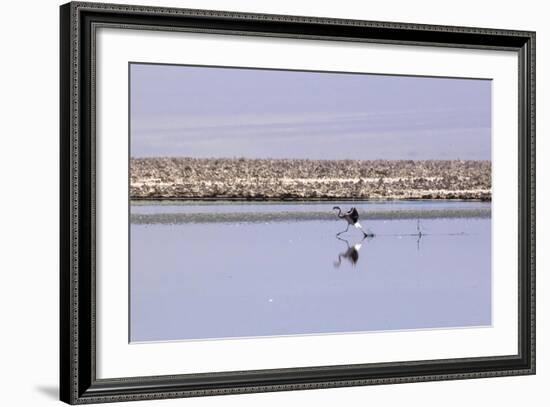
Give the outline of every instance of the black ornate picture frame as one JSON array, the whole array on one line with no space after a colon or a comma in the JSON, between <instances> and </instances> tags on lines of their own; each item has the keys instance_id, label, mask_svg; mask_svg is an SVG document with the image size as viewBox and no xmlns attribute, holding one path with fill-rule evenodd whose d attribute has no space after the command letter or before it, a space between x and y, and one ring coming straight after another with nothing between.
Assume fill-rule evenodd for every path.
<instances>
[{"instance_id":1,"label":"black ornate picture frame","mask_svg":"<svg viewBox=\"0 0 550 407\"><path fill-rule=\"evenodd\" d=\"M60 225L60 397L63 402L78 404L321 388L535 374L535 33L522 31L290 16L73 2L60 7L61 34L60 43L60 142L61 154L60 177L61 190ZM519 352L513 355L448 359L259 370L101 379L96 378L96 262L95 258L96 220L95 191L96 186L95 113L95 29L100 26L110 26L135 30L161 30L338 41L512 51L517 53L519 62L519 140L518 197L519 207L518 243Z\"/></svg>"}]
</instances>

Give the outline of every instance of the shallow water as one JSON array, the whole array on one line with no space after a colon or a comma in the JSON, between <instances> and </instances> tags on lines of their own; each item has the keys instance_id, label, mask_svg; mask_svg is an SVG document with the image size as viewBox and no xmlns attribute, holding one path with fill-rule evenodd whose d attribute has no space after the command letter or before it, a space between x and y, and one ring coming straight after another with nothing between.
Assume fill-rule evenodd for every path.
<instances>
[{"instance_id":1,"label":"shallow water","mask_svg":"<svg viewBox=\"0 0 550 407\"><path fill-rule=\"evenodd\" d=\"M334 218L333 203L199 203L137 204L131 206L130 337L132 341L152 341L370 331L484 326L491 324L491 234L490 203L419 201L421 202L353 203L360 211L364 228L373 232L375 237L364 239L360 231L352 228L338 238L334 235L346 228L346 222ZM337 203L347 209L351 203ZM418 236L418 223L423 236Z\"/></svg>"}]
</instances>

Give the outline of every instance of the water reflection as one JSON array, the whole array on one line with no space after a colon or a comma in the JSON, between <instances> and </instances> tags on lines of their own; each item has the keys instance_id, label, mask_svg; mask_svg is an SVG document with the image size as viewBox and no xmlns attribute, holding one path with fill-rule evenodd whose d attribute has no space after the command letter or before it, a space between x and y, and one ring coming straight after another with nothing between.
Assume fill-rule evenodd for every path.
<instances>
[{"instance_id":1,"label":"water reflection","mask_svg":"<svg viewBox=\"0 0 550 407\"><path fill-rule=\"evenodd\" d=\"M339 268L342 263L342 259L343 259L350 263L354 268L359 260L359 251L362 247L363 243L367 238L367 236L365 236L358 242L352 245L350 245L349 241L340 237L337 235L337 239L344 242L348 248L346 250L338 254L338 259L333 263L335 268Z\"/></svg>"},{"instance_id":2,"label":"water reflection","mask_svg":"<svg viewBox=\"0 0 550 407\"><path fill-rule=\"evenodd\" d=\"M361 228L363 234L361 239L350 245L350 240L340 237L349 230L347 229L336 234L336 239L345 243L347 247L346 250L338 254L338 259L333 262L334 268L340 268L343 260L347 261L352 267L355 267L359 260L359 252L365 242L371 240L377 235L368 228L366 232ZM416 226L416 233L391 234L381 235L378 235L382 237L389 237L391 236L400 238L407 237L416 237L416 243L417 251L420 251L420 246L422 238L427 235L424 233L419 219L417 219ZM348 222L348 228L352 223ZM446 234L452 236L457 234Z\"/></svg>"},{"instance_id":3,"label":"water reflection","mask_svg":"<svg viewBox=\"0 0 550 407\"><path fill-rule=\"evenodd\" d=\"M421 250L420 249L420 243L423 236L422 230L420 225L420 221L421 220L417 219L417 251Z\"/></svg>"},{"instance_id":4,"label":"water reflection","mask_svg":"<svg viewBox=\"0 0 550 407\"><path fill-rule=\"evenodd\" d=\"M340 237L341 232L336 235L336 239L346 243L347 249L339 253L337 260L333 262L334 268L340 268L343 260L349 263L352 267L356 266L359 260L359 252L365 243L375 238L375 234L369 230L361 239L350 245L350 240ZM378 235L381 237L396 237L400 238L407 237L416 237L416 245L417 251L420 251L421 241L427 234L422 232L419 220L417 223L417 233L411 233L388 235ZM459 234L444 234L448 236L464 235L461 233Z\"/></svg>"}]
</instances>

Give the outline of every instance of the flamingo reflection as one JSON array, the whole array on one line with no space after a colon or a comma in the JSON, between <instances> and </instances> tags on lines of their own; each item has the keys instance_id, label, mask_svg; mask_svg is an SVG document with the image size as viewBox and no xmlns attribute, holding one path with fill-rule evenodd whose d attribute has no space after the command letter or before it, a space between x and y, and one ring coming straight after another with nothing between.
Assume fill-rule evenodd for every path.
<instances>
[{"instance_id":1,"label":"flamingo reflection","mask_svg":"<svg viewBox=\"0 0 550 407\"><path fill-rule=\"evenodd\" d=\"M345 251L338 254L338 260L334 262L334 268L338 268L342 265L342 260L344 259L349 262L352 266L356 265L359 259L359 252L365 239L368 237L366 236L363 237L360 242L353 244L355 245L350 245L349 241L338 236L337 235L337 239L342 241L346 243L347 248Z\"/></svg>"}]
</instances>

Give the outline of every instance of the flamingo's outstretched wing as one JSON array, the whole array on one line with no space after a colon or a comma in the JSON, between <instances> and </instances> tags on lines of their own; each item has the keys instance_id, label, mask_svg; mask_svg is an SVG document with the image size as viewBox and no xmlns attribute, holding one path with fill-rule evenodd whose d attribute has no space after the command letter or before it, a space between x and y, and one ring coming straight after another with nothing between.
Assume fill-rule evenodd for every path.
<instances>
[{"instance_id":1,"label":"flamingo's outstretched wing","mask_svg":"<svg viewBox=\"0 0 550 407\"><path fill-rule=\"evenodd\" d=\"M353 223L357 223L358 219L359 219L359 215L357 209L354 207L352 207L348 213L347 213L350 217L353 222Z\"/></svg>"}]
</instances>

